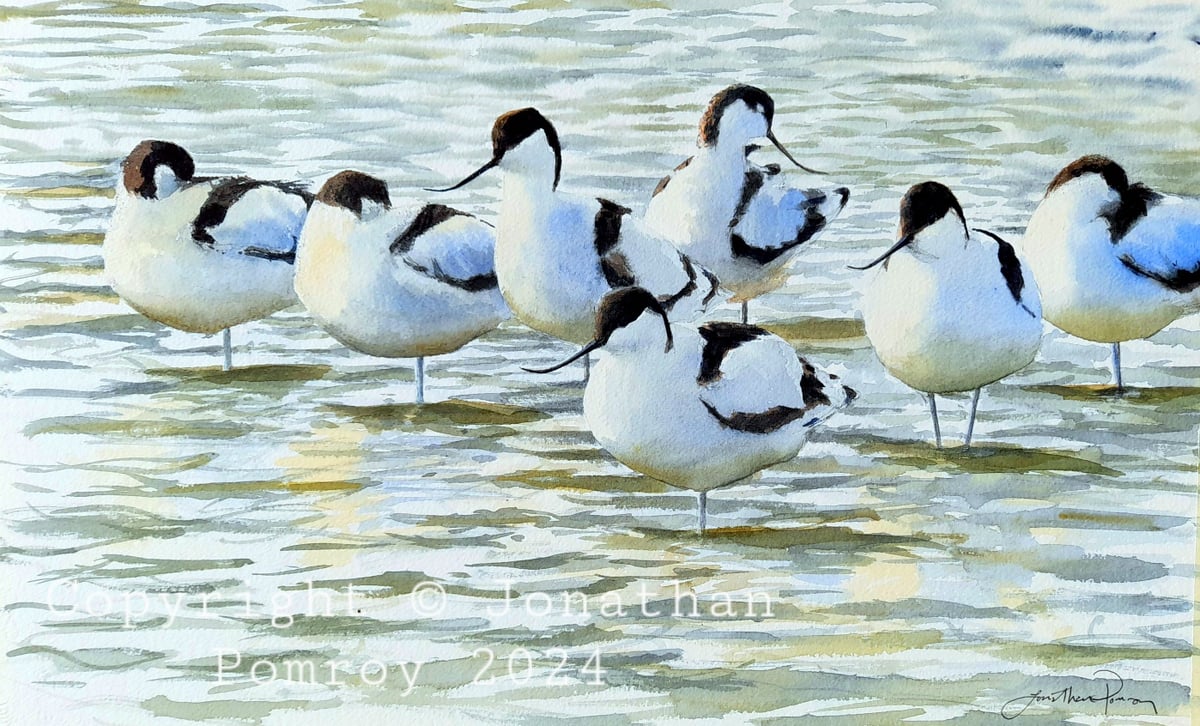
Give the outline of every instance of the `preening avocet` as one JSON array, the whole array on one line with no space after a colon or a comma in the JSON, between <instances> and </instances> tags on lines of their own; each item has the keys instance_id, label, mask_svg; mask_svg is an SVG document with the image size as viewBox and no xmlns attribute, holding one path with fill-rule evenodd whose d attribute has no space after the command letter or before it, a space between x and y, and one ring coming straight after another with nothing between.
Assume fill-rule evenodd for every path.
<instances>
[{"instance_id":1,"label":"preening avocet","mask_svg":"<svg viewBox=\"0 0 1200 726\"><path fill-rule=\"evenodd\" d=\"M947 186L931 181L915 185L907 191L900 205L899 241L871 264L853 269L866 270L883 262L883 266L870 281L861 302L867 336L886 370L909 386L928 395L937 447L942 447L935 394L974 390L964 445L970 446L981 388L1025 367L1036 357L1042 334L1041 310L1037 284L1010 244L988 230L968 229L961 206Z\"/></svg>"},{"instance_id":2,"label":"preening avocet","mask_svg":"<svg viewBox=\"0 0 1200 726\"><path fill-rule=\"evenodd\" d=\"M652 230L672 241L679 249L716 274L724 288L734 292L733 301L742 303L742 321L747 322L749 300L778 288L786 279L790 262L805 243L817 236L843 209L850 195L845 186L829 190L788 188L777 164L761 166L750 161L751 141L767 138L797 167L817 174L794 159L773 133L774 102L769 94L750 85L734 85L714 95L701 120L697 152L658 183L644 218Z\"/></svg>"},{"instance_id":3,"label":"preening avocet","mask_svg":"<svg viewBox=\"0 0 1200 726\"><path fill-rule=\"evenodd\" d=\"M526 108L502 114L492 128L493 158L463 180L441 192L460 188L492 168L500 167L504 175L496 244L496 271L502 293L516 317L530 327L568 341L582 343L592 336L599 299L612 289L636 284L650 291L673 318L688 319L701 312L718 293L716 278L661 238L653 234L623 206L604 199L574 197L557 191L561 166L561 148L555 127L536 109Z\"/></svg>"},{"instance_id":4,"label":"preening avocet","mask_svg":"<svg viewBox=\"0 0 1200 726\"><path fill-rule=\"evenodd\" d=\"M1181 316L1200 308L1200 200L1160 194L1141 183L1131 183L1121 166L1104 156L1088 155L1076 160L1056 174L1030 221L1021 246L1041 286L1047 320L1067 333L1092 341L1111 344L1113 384L1121 390L1120 342L1151 336Z\"/></svg>"},{"instance_id":5,"label":"preening avocet","mask_svg":"<svg viewBox=\"0 0 1200 726\"><path fill-rule=\"evenodd\" d=\"M232 361L230 330L232 326L268 315L296 303L293 282L295 247L312 197L301 184L253 180L245 177L195 178L193 159L183 148L170 142L149 140L139 143L122 163L122 178L117 187L115 211L103 244L105 269L114 291L134 309L154 320L184 331L211 334L223 330L224 369L229 371Z\"/></svg>"},{"instance_id":6,"label":"preening avocet","mask_svg":"<svg viewBox=\"0 0 1200 726\"><path fill-rule=\"evenodd\" d=\"M632 469L675 486L699 492L699 531L706 531L706 492L744 479L767 467L795 457L813 428L855 397L855 391L838 383L835 376L822 376L784 340L757 327L739 323L711 322L698 326L672 323L656 296L639 287L629 287L608 292L599 305L592 341L564 362L536 373L551 372L597 349L604 350L584 391L584 418L598 441L617 459Z\"/></svg>"},{"instance_id":7,"label":"preening avocet","mask_svg":"<svg viewBox=\"0 0 1200 726\"><path fill-rule=\"evenodd\" d=\"M347 170L330 177L318 193L300 239L296 262L296 292L320 326L349 348L380 357L416 357L417 403L424 402L424 357L453 352L510 317L497 285L493 262L494 239L491 227L467 213L430 203L415 211L393 210L385 182L360 172Z\"/></svg>"}]
</instances>

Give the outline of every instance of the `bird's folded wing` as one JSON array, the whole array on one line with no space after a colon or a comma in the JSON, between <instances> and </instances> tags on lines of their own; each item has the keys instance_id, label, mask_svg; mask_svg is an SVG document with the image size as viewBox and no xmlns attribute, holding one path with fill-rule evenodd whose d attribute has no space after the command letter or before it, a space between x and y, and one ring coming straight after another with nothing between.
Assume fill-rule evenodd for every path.
<instances>
[{"instance_id":1,"label":"bird's folded wing","mask_svg":"<svg viewBox=\"0 0 1200 726\"><path fill-rule=\"evenodd\" d=\"M245 178L228 178L216 182L198 213L192 228L192 237L197 244L227 254L238 254L272 260L294 261L296 246L312 197L298 184L259 181Z\"/></svg>"},{"instance_id":2,"label":"bird's folded wing","mask_svg":"<svg viewBox=\"0 0 1200 726\"><path fill-rule=\"evenodd\" d=\"M761 258L759 262L769 262L775 257L808 241L817 235L840 210L840 198L817 189L788 189L771 178L766 178L763 184L746 203L743 212L736 220L731 231L738 239L733 240L735 245L744 245L740 255Z\"/></svg>"},{"instance_id":3,"label":"bird's folded wing","mask_svg":"<svg viewBox=\"0 0 1200 726\"><path fill-rule=\"evenodd\" d=\"M444 283L468 291L476 291L497 287L494 260L494 235L491 227L473 216L439 205L426 205L408 226L397 235L391 247L394 259L408 270L413 270Z\"/></svg>"},{"instance_id":4,"label":"bird's folded wing","mask_svg":"<svg viewBox=\"0 0 1200 726\"><path fill-rule=\"evenodd\" d=\"M622 220L620 235L615 244L602 255L601 264L612 284L614 277L620 277L622 283L639 285L666 302L676 301L685 297L696 298L706 296L713 287L713 281L698 264L692 262L668 242L648 232L638 220L626 215ZM624 274L611 276L608 270L614 270Z\"/></svg>"},{"instance_id":5,"label":"bird's folded wing","mask_svg":"<svg viewBox=\"0 0 1200 726\"><path fill-rule=\"evenodd\" d=\"M1140 220L1116 244L1116 251L1120 260L1135 273L1154 280L1175 292L1189 293L1200 288L1200 200L1175 198L1169 198L1152 207L1146 217Z\"/></svg>"},{"instance_id":6,"label":"bird's folded wing","mask_svg":"<svg viewBox=\"0 0 1200 726\"><path fill-rule=\"evenodd\" d=\"M769 334L749 338L723 353L716 375L709 374L712 380L701 389L701 397L713 410L730 419L741 413L744 417L760 414L777 417L785 409L803 410L808 409L802 388L804 369L794 350L782 339Z\"/></svg>"}]
</instances>

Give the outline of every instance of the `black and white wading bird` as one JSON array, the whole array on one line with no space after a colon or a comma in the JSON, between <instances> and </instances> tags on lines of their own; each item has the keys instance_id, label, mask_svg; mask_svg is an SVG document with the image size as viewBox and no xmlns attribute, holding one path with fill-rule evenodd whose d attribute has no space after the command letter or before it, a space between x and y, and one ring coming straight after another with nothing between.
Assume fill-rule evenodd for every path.
<instances>
[{"instance_id":1,"label":"black and white wading bird","mask_svg":"<svg viewBox=\"0 0 1200 726\"><path fill-rule=\"evenodd\" d=\"M1042 332L1041 308L1037 284L1010 244L989 231L969 228L957 199L945 185L931 181L912 186L901 200L898 242L867 266L852 268L864 270L883 264L869 281L861 302L867 335L880 361L891 374L909 386L928 395L936 445L942 447L935 394L973 391L964 445L970 447L981 388L1031 364L1039 348Z\"/></svg>"},{"instance_id":2,"label":"black and white wading bird","mask_svg":"<svg viewBox=\"0 0 1200 726\"><path fill-rule=\"evenodd\" d=\"M811 173L819 173L800 164L777 139L772 130L775 103L769 94L749 85L734 85L714 95L701 120L697 152L658 183L644 218L650 229L673 242L680 250L717 275L723 287L733 292L732 300L742 304L742 322L747 322L749 300L779 288L785 282L791 261L804 245L816 237L843 209L850 195L845 187L824 190L790 188L778 164L758 165L748 158L757 147L751 143L766 138L794 165Z\"/></svg>"},{"instance_id":3,"label":"black and white wading bird","mask_svg":"<svg viewBox=\"0 0 1200 726\"><path fill-rule=\"evenodd\" d=\"M436 203L412 210L393 209L385 182L360 172L347 170L336 174L323 185L312 207L299 242L296 263L295 291L321 327L336 339L354 350L376 356L416 358L417 403L424 403L424 357L450 353L497 326L510 315L498 288L493 262L494 238L491 227L469 214Z\"/></svg>"},{"instance_id":4,"label":"black and white wading bird","mask_svg":"<svg viewBox=\"0 0 1200 726\"><path fill-rule=\"evenodd\" d=\"M196 178L193 158L181 147L171 142L150 140L139 143L122 163L122 176L116 192L116 208L103 243L105 271L116 293L135 310L158 322L189 332L212 334L223 330L224 370L232 368L230 327L271 314L296 303L293 282L295 249L312 197L300 183L261 181L244 177Z\"/></svg>"},{"instance_id":5,"label":"black and white wading bird","mask_svg":"<svg viewBox=\"0 0 1200 726\"><path fill-rule=\"evenodd\" d=\"M754 325L715 321L698 326L671 323L658 297L637 286L609 291L600 303L593 328L593 339L568 359L552 367L530 372L545 373L562 367L595 350L602 351L584 394L584 417L595 437L614 457L632 469L669 484L699 493L699 532L706 530L706 500L708 491L737 482L769 466L794 458L814 427L855 398L855 391L839 383L836 376L821 374L784 340Z\"/></svg>"},{"instance_id":6,"label":"black and white wading bird","mask_svg":"<svg viewBox=\"0 0 1200 726\"><path fill-rule=\"evenodd\" d=\"M1046 320L1069 334L1088 340L1111 345L1112 382L1119 392L1123 387L1120 357L1120 342L1150 337L1180 317L1200 309L1200 199L1163 195L1140 183L1131 183L1121 165L1103 156L1089 155L1072 162L1054 177L1026 229L1020 248L1037 276L1042 291Z\"/></svg>"},{"instance_id":7,"label":"black and white wading bird","mask_svg":"<svg viewBox=\"0 0 1200 726\"><path fill-rule=\"evenodd\" d=\"M592 336L599 300L613 288L637 285L649 290L673 319L690 319L701 313L719 292L716 278L660 237L652 233L626 207L605 199L576 197L557 191L563 156L555 127L536 109L526 108L502 114L493 124L491 160L458 183L439 192L459 189L494 167L504 172L496 241L496 271L502 293L515 316L531 328L570 342L582 343Z\"/></svg>"}]
</instances>

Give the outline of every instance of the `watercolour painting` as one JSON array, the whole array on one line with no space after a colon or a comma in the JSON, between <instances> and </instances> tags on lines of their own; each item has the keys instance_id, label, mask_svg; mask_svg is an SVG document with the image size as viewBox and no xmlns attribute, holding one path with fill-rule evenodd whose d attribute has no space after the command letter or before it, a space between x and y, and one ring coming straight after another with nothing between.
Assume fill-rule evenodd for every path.
<instances>
[{"instance_id":1,"label":"watercolour painting","mask_svg":"<svg viewBox=\"0 0 1200 726\"><path fill-rule=\"evenodd\" d=\"M1148 280L1191 296L1200 259L1200 224L1185 218L1163 248L1121 261L1136 277L1073 277L1035 258L1050 244L1025 232L1058 172L1085 155L1105 155L1125 169L1134 216L1105 206L1083 221L1107 220L1112 252L1127 226L1200 192L1200 7L1193 2L868 0L751 3L559 0L172 2L13 0L0 9L0 596L0 722L13 724L640 723L1191 723L1200 388L1200 317L1182 308L1160 331L1131 335L1121 346L1122 391L1111 385L1110 347L1037 322L1038 307L1073 284L1112 300ZM562 254L568 234L539 216L541 201L508 205L523 163L545 170L553 136L533 115L492 134L498 116L532 106L553 124L561 156L559 190L596 205L596 243L622 244L644 226L659 181L695 154L710 98L740 83L766 91L771 102L743 94L721 108L761 120L806 172L757 129L758 186L778 181L818 205L844 194L745 312L762 330L739 327L740 301L714 295L701 328L684 328L624 380L608 374L621 352L595 351L586 382L579 362L541 375L587 341L539 331L504 285L530 268L550 272L527 290L577 292L579 269L628 285L627 257L503 257L505 239L543 239L545 255ZM874 280L922 260L922 238L869 271L859 271L905 237L901 198L927 180L951 190L973 241L998 252L954 279L1011 294L1036 322L1029 355L983 389L966 447L971 390L938 395L939 449L927 396L898 379L875 351L896 328L863 318ZM290 196L292 238L333 236L340 222L440 203L407 233L381 238L411 273L458 291L437 329L463 328L450 348L363 350L328 315L380 323L338 296L360 290L334 274L365 247L326 250L291 287L296 245L221 247L240 200ZM225 272L204 262L212 253L268 261L283 272L282 298L231 329L176 330L119 288L120 268L105 239L122 229L121 204L133 189L146 204L237 175L300 186L225 186L225 202L186 220L194 265L149 248L130 262L170 300L192 300L214 314L279 283L270 274ZM783 376L756 352L735 369L764 400L803 382L804 404L770 406L771 421L705 404L729 439L711 438L662 400L730 376L740 349L788 353ZM799 451L755 458L746 478L708 491L698 532L697 494L639 471L740 460L759 435L813 422ZM845 407L805 420L813 383L791 351L813 363L826 393L853 388ZM707 369L638 387L704 335ZM610 315L611 340L628 342L665 299L654 289L630 316ZM867 311L918 316L927 285L900 285ZM1002 321L968 302L958 307L975 341L998 340ZM936 335L916 348L937 381L962 372L965 358L941 358ZM717 203L718 194L664 196L657 214ZM1108 190L1113 170L1064 177L1064 184ZM501 170L439 194L493 156ZM667 221L645 239L660 244L688 223ZM467 313L487 293L495 310ZM174 277L145 273L166 260ZM431 243L425 230L458 230Z\"/></svg>"}]
</instances>

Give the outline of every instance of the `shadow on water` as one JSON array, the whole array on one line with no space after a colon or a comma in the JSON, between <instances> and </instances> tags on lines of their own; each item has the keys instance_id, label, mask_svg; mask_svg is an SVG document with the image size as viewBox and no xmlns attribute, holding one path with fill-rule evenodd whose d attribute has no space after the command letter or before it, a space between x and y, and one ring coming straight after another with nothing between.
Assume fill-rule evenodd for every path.
<instances>
[{"instance_id":1,"label":"shadow on water","mask_svg":"<svg viewBox=\"0 0 1200 726\"><path fill-rule=\"evenodd\" d=\"M821 525L812 527L802 527L782 529L758 526L738 526L709 528L703 537L693 531L691 539L691 544L726 543L746 547L806 554L818 550L858 553L869 552L881 552L906 554L913 548L945 549L943 545L925 537L863 532L850 527ZM679 532L658 530L645 533L676 540L682 536Z\"/></svg>"},{"instance_id":2,"label":"shadow on water","mask_svg":"<svg viewBox=\"0 0 1200 726\"><path fill-rule=\"evenodd\" d=\"M265 383L302 382L323 379L332 370L330 366L322 365L293 365L267 364L237 367L225 372L218 367L146 369L146 375L173 378L182 383L233 384L240 383Z\"/></svg>"},{"instance_id":3,"label":"shadow on water","mask_svg":"<svg viewBox=\"0 0 1200 726\"><path fill-rule=\"evenodd\" d=\"M32 422L22 430L26 437L32 437L44 434L66 434L104 436L113 434L134 438L184 437L204 439L235 439L254 431L268 431L270 427L252 426L229 421L177 419L173 418L153 419L116 419L85 416L63 416L40 419Z\"/></svg>"},{"instance_id":4,"label":"shadow on water","mask_svg":"<svg viewBox=\"0 0 1200 726\"><path fill-rule=\"evenodd\" d=\"M440 402L425 404L410 403L357 406L342 404L329 404L320 408L363 426L373 433L396 429L418 427L450 433L456 433L467 427L511 426L549 419L549 414L530 408L480 401L448 400Z\"/></svg>"},{"instance_id":5,"label":"shadow on water","mask_svg":"<svg viewBox=\"0 0 1200 726\"><path fill-rule=\"evenodd\" d=\"M974 474L1007 473L1017 474L1042 471L1073 472L1102 476L1121 477L1123 473L1080 455L1076 452L987 442L966 449L960 445L941 449L935 448L931 442L893 439L866 434L859 436L855 448L866 455L881 454L894 463L925 469L932 467Z\"/></svg>"},{"instance_id":6,"label":"shadow on water","mask_svg":"<svg viewBox=\"0 0 1200 726\"><path fill-rule=\"evenodd\" d=\"M830 318L807 316L766 323L761 326L788 341L797 340L846 340L866 337L864 323L858 319Z\"/></svg>"},{"instance_id":7,"label":"shadow on water","mask_svg":"<svg viewBox=\"0 0 1200 726\"><path fill-rule=\"evenodd\" d=\"M638 475L630 476L581 474L570 469L537 469L508 473L498 478L497 483L503 486L506 481L537 489L564 489L593 492L634 493L663 493L674 490L673 488L651 477Z\"/></svg>"},{"instance_id":8,"label":"shadow on water","mask_svg":"<svg viewBox=\"0 0 1200 726\"><path fill-rule=\"evenodd\" d=\"M1194 401L1189 399L1200 399L1200 387L1186 386L1128 387L1119 392L1112 385L1038 385L1021 387L1027 391L1048 394L1069 400L1086 402L1105 401L1117 403L1123 402L1137 405L1158 406L1169 404L1187 402L1187 410L1194 410L1200 400Z\"/></svg>"},{"instance_id":9,"label":"shadow on water","mask_svg":"<svg viewBox=\"0 0 1200 726\"><path fill-rule=\"evenodd\" d=\"M5 332L4 337L23 340L32 340L46 336L64 334L77 334L99 339L120 342L140 341L148 335L159 337L167 335L169 329L139 314L131 313L78 319L62 323L37 323L25 325Z\"/></svg>"}]
</instances>

